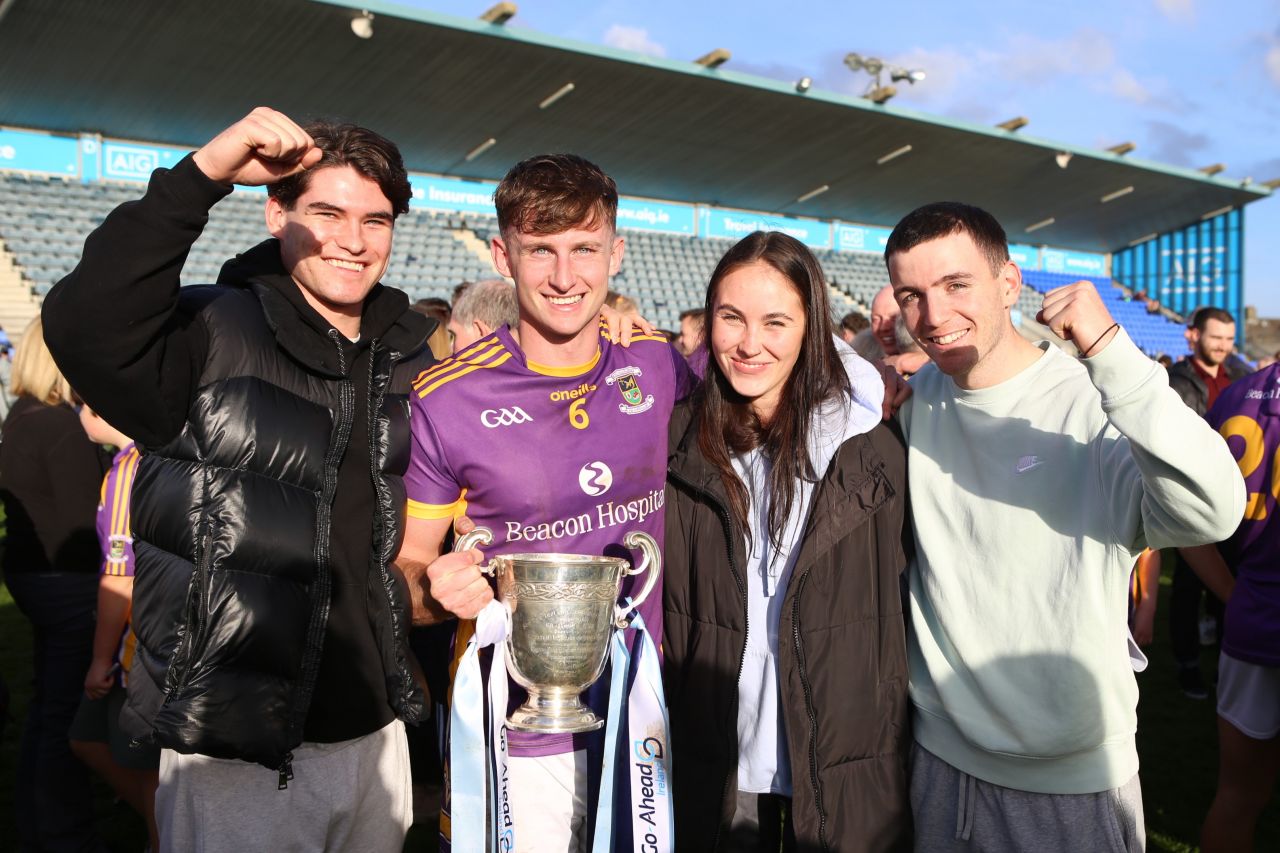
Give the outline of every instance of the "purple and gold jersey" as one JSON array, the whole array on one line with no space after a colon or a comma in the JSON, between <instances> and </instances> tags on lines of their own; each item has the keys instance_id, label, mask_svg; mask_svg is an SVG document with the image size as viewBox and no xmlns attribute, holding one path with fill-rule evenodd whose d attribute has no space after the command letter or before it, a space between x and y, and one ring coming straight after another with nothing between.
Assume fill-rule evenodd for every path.
<instances>
[{"instance_id":1,"label":"purple and gold jersey","mask_svg":"<svg viewBox=\"0 0 1280 853\"><path fill-rule=\"evenodd\" d=\"M134 557L130 515L130 500L134 476L140 455L132 441L117 452L103 481L96 520L96 530L103 557L99 575L134 577ZM126 686L136 640L127 621L116 654L121 686Z\"/></svg>"},{"instance_id":2,"label":"purple and gold jersey","mask_svg":"<svg viewBox=\"0 0 1280 853\"><path fill-rule=\"evenodd\" d=\"M589 363L574 368L551 368L528 361L505 327L420 374L411 395L412 458L405 479L409 516L431 520L463 514L494 532L494 544L484 549L486 556L523 552L568 552L640 559L621 544L627 532L646 531L662 544L667 423L675 402L687 394L695 382L682 357L662 336L637 336L628 349L610 342L602 326L599 352ZM511 755L554 755L574 748L571 735L547 736L512 731L509 738ZM662 599L660 585L640 608L648 630L658 643L662 635ZM601 714L607 704L607 679L601 679L586 699ZM626 578L622 594L634 594L644 577ZM512 683L513 706L525 693Z\"/></svg>"},{"instance_id":3,"label":"purple and gold jersey","mask_svg":"<svg viewBox=\"0 0 1280 853\"><path fill-rule=\"evenodd\" d=\"M1273 668L1280 665L1280 500L1280 364L1235 381L1223 391L1205 418L1228 442L1246 483L1248 497L1244 518L1235 533L1220 547L1229 566L1235 571L1238 579L1227 607L1223 648L1233 658Z\"/></svg>"}]
</instances>

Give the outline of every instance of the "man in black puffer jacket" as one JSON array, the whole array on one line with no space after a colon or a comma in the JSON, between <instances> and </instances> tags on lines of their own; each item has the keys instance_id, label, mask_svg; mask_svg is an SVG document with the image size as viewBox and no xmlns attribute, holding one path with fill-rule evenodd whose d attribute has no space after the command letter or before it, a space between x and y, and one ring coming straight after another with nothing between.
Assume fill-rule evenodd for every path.
<instances>
[{"instance_id":1,"label":"man in black puffer jacket","mask_svg":"<svg viewBox=\"0 0 1280 853\"><path fill-rule=\"evenodd\" d=\"M389 260L394 219L407 210L411 192L399 152L392 143L361 127L320 123L301 128L279 112L260 107L170 170L156 170L145 197L117 208L87 240L80 265L48 295L43 310L49 344L64 372L86 402L145 449L136 475L132 519L137 563L133 621L139 644L129 686L126 726L164 747L156 812L164 850L350 849L400 851L412 815L404 721L417 722L423 708L406 643L408 616L401 584L391 563L402 538L410 382L432 359L424 344L431 322L410 310L405 294L377 284ZM179 288L181 268L208 220L208 211L236 185L268 185L266 219L272 238L225 264L217 286Z\"/></svg>"}]
</instances>

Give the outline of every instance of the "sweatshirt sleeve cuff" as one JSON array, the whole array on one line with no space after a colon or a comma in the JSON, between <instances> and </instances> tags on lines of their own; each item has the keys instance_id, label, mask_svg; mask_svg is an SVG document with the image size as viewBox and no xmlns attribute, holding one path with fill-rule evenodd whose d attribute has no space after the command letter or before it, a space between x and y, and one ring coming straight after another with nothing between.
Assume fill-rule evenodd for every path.
<instances>
[{"instance_id":1,"label":"sweatshirt sleeve cuff","mask_svg":"<svg viewBox=\"0 0 1280 853\"><path fill-rule=\"evenodd\" d=\"M1101 394L1104 411L1110 411L1124 402L1126 398L1149 385L1157 372L1164 372L1164 368L1144 354L1134 343L1124 328L1120 327L1115 337L1101 352L1081 360L1092 382ZM1167 376L1163 384L1167 385Z\"/></svg>"},{"instance_id":2,"label":"sweatshirt sleeve cuff","mask_svg":"<svg viewBox=\"0 0 1280 853\"><path fill-rule=\"evenodd\" d=\"M152 189L163 188L177 203L193 208L198 207L205 213L221 200L232 193L234 187L216 182L207 177L194 162L194 152L185 157L168 170L158 170L153 174Z\"/></svg>"}]
</instances>

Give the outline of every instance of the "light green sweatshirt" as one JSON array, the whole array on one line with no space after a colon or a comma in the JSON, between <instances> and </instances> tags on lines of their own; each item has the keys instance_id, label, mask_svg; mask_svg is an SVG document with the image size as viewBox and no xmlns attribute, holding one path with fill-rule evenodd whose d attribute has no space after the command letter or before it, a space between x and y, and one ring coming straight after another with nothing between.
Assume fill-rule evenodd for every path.
<instances>
[{"instance_id":1,"label":"light green sweatshirt","mask_svg":"<svg viewBox=\"0 0 1280 853\"><path fill-rule=\"evenodd\" d=\"M1081 362L1053 346L1023 372L995 387L967 392L931 365L913 377L913 396L900 415L909 446L908 472L917 557L910 569L911 619L909 655L915 738L921 746L971 776L1018 790L1064 794L1097 792L1121 786L1139 770L1135 743L1137 690L1127 649L1127 580L1140 550L1220 541L1232 534L1244 510L1244 483L1226 443L1169 388L1165 370L1142 354L1122 330L1102 352Z\"/></svg>"}]
</instances>

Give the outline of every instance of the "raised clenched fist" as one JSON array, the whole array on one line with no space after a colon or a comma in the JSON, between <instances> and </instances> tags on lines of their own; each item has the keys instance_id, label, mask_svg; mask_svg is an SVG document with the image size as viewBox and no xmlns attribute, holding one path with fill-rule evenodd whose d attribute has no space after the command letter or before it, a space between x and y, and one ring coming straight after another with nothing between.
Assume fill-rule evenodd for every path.
<instances>
[{"instance_id":1,"label":"raised clenched fist","mask_svg":"<svg viewBox=\"0 0 1280 853\"><path fill-rule=\"evenodd\" d=\"M194 156L195 163L208 178L219 183L252 186L269 184L315 165L323 155L310 136L284 114L266 107L258 107L244 118L225 130L197 151Z\"/></svg>"}]
</instances>

